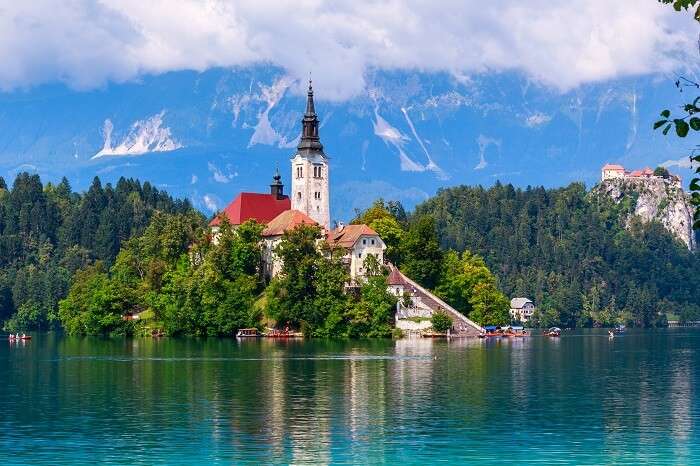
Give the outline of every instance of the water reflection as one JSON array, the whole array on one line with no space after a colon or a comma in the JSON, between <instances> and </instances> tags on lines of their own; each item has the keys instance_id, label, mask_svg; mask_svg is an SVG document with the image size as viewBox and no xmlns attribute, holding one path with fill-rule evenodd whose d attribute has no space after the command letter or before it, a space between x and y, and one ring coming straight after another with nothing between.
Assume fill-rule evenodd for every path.
<instances>
[{"instance_id":1,"label":"water reflection","mask_svg":"<svg viewBox=\"0 0 700 466\"><path fill-rule=\"evenodd\" d=\"M0 388L0 452L36 463L114 461L135 463L174 462L188 457L192 462L355 463L425 463L441 457L453 462L533 461L583 463L634 462L692 462L692 446L698 443L695 356L700 348L700 332L677 331L634 333L609 341L603 333L592 331L553 338L478 339L371 341L350 341L154 339L114 340L62 338L46 334L27 344L0 347L0 372L7 376Z\"/></svg>"}]
</instances>

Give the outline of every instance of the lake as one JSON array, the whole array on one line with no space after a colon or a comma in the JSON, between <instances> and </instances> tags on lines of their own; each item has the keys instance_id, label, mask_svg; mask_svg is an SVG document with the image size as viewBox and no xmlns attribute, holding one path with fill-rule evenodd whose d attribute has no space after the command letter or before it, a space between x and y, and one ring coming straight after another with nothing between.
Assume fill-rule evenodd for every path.
<instances>
[{"instance_id":1,"label":"lake","mask_svg":"<svg viewBox=\"0 0 700 466\"><path fill-rule=\"evenodd\" d=\"M670 329L654 331L633 330L610 341L603 331L564 332L560 340L537 336L514 340L479 340L293 341L210 339L119 339L73 338L41 333L25 344L0 341L0 458L4 464L53 464L105 462L131 464L286 463L424 464L438 462L493 464L500 462L582 464L693 464L700 444L700 395L697 388L700 329Z\"/></svg>"}]
</instances>

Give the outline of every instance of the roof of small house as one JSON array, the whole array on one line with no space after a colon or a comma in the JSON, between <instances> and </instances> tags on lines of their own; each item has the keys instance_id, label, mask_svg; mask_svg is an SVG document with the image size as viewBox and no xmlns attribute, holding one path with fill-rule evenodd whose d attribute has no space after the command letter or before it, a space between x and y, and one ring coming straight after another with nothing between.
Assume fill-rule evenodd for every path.
<instances>
[{"instance_id":1,"label":"roof of small house","mask_svg":"<svg viewBox=\"0 0 700 466\"><path fill-rule=\"evenodd\" d=\"M642 170L634 170L629 173L630 178L631 177L641 177L642 175Z\"/></svg>"},{"instance_id":2,"label":"roof of small house","mask_svg":"<svg viewBox=\"0 0 700 466\"><path fill-rule=\"evenodd\" d=\"M353 247L362 236L378 236L378 234L370 227L364 224L357 225L347 225L336 228L328 233L327 241L334 246L339 246L348 249Z\"/></svg>"},{"instance_id":3,"label":"roof of small house","mask_svg":"<svg viewBox=\"0 0 700 466\"><path fill-rule=\"evenodd\" d=\"M221 218L224 214L232 225L239 225L248 220L255 220L260 223L265 224L271 221L281 213L291 208L291 201L286 195L279 199L276 195L270 194L252 193L242 192L231 203L210 222L210 226L218 226L221 222Z\"/></svg>"},{"instance_id":4,"label":"roof of small house","mask_svg":"<svg viewBox=\"0 0 700 466\"><path fill-rule=\"evenodd\" d=\"M623 166L618 164L607 164L603 166L603 170L612 170L623 171L625 170Z\"/></svg>"},{"instance_id":5,"label":"roof of small house","mask_svg":"<svg viewBox=\"0 0 700 466\"><path fill-rule=\"evenodd\" d=\"M511 304L511 309L521 309L528 303L533 304L531 300L527 298L512 298L511 301L510 306Z\"/></svg>"},{"instance_id":6,"label":"roof of small house","mask_svg":"<svg viewBox=\"0 0 700 466\"><path fill-rule=\"evenodd\" d=\"M404 285L405 283L404 279L399 271L397 267L391 267L391 269L390 273L387 278L387 284L390 285Z\"/></svg>"},{"instance_id":7,"label":"roof of small house","mask_svg":"<svg viewBox=\"0 0 700 466\"><path fill-rule=\"evenodd\" d=\"M262 237L276 236L280 236L286 231L292 230L298 226L303 224L310 225L317 225L319 224L303 212L296 210L286 210L278 215L268 223L266 228L262 233Z\"/></svg>"}]
</instances>

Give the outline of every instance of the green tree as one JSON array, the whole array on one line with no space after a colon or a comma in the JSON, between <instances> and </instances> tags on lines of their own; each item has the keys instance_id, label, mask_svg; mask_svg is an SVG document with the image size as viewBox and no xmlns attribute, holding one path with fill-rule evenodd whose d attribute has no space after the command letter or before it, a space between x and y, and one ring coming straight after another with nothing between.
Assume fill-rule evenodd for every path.
<instances>
[{"instance_id":1,"label":"green tree","mask_svg":"<svg viewBox=\"0 0 700 466\"><path fill-rule=\"evenodd\" d=\"M433 330L439 333L444 333L452 327L452 321L451 317L444 312L435 312L431 318L431 322Z\"/></svg>"},{"instance_id":2,"label":"green tree","mask_svg":"<svg viewBox=\"0 0 700 466\"><path fill-rule=\"evenodd\" d=\"M440 278L443 254L438 241L434 218L427 215L418 215L411 223L401 246L403 261L401 269L405 274L415 280L424 287L431 289L435 288Z\"/></svg>"}]
</instances>

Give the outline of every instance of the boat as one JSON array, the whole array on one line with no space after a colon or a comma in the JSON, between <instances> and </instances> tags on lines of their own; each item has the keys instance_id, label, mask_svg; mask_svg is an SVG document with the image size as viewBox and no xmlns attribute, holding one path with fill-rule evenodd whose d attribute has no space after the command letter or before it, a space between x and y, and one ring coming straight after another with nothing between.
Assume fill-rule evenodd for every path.
<instances>
[{"instance_id":1,"label":"boat","mask_svg":"<svg viewBox=\"0 0 700 466\"><path fill-rule=\"evenodd\" d=\"M239 329L239 330L236 335L237 338L254 338L261 337L261 335L257 328L246 328L244 329Z\"/></svg>"},{"instance_id":2,"label":"boat","mask_svg":"<svg viewBox=\"0 0 700 466\"><path fill-rule=\"evenodd\" d=\"M527 333L522 326L509 326L502 328L502 337L524 337L529 335Z\"/></svg>"},{"instance_id":3,"label":"boat","mask_svg":"<svg viewBox=\"0 0 700 466\"><path fill-rule=\"evenodd\" d=\"M559 337L561 334L561 329L557 327L552 327L550 328L544 332L544 335L552 337Z\"/></svg>"},{"instance_id":4,"label":"boat","mask_svg":"<svg viewBox=\"0 0 700 466\"><path fill-rule=\"evenodd\" d=\"M8 340L11 341L22 341L31 340L32 338L32 336L31 335L27 335L17 336L11 334L8 336Z\"/></svg>"},{"instance_id":5,"label":"boat","mask_svg":"<svg viewBox=\"0 0 700 466\"><path fill-rule=\"evenodd\" d=\"M268 328L268 331L261 336L269 338L279 338L283 339L288 338L300 338L304 335L300 332L296 332L287 328L280 330L272 328Z\"/></svg>"},{"instance_id":6,"label":"boat","mask_svg":"<svg viewBox=\"0 0 700 466\"><path fill-rule=\"evenodd\" d=\"M619 334L625 333L626 329L625 325L621 324L614 326L613 331L614 333Z\"/></svg>"},{"instance_id":7,"label":"boat","mask_svg":"<svg viewBox=\"0 0 700 466\"><path fill-rule=\"evenodd\" d=\"M502 332L500 331L500 327L499 327L491 325L489 326L485 326L483 327L484 331L479 335L481 338L492 337L498 337L502 336Z\"/></svg>"}]
</instances>

